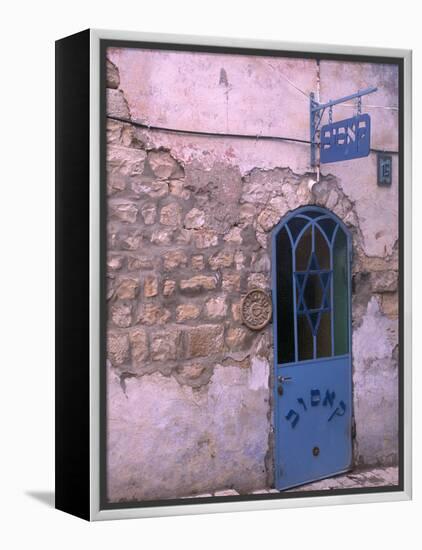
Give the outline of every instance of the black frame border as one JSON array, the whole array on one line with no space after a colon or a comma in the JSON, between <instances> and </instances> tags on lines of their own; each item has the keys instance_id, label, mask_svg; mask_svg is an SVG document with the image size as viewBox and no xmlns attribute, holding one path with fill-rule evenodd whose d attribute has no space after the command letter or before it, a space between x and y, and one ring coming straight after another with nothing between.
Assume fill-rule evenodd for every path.
<instances>
[{"instance_id":1,"label":"black frame border","mask_svg":"<svg viewBox=\"0 0 422 550\"><path fill-rule=\"evenodd\" d=\"M90 520L90 498L92 489L90 485L90 373L89 367L90 329L89 301L90 297L90 246L89 239L90 217L90 142L90 30L85 30L55 42L55 263L55 468L55 507L86 520Z\"/></svg>"}]
</instances>

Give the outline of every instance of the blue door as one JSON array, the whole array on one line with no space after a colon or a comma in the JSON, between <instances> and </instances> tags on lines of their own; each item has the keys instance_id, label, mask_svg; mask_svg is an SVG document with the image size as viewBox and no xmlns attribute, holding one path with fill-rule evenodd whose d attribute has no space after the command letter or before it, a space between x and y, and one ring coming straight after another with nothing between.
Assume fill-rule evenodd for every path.
<instances>
[{"instance_id":1,"label":"blue door","mask_svg":"<svg viewBox=\"0 0 422 550\"><path fill-rule=\"evenodd\" d=\"M330 211L314 206L297 209L286 216L273 231L273 251L274 364L275 468L275 487L280 490L334 475L350 469L352 460L352 392L351 353L351 312L350 297L351 237L345 225Z\"/></svg>"}]
</instances>

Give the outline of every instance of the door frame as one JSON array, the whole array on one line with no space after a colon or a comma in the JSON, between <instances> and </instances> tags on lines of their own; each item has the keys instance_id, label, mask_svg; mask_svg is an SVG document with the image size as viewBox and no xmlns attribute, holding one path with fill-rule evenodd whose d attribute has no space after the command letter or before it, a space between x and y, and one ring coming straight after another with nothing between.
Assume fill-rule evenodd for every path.
<instances>
[{"instance_id":1,"label":"door frame","mask_svg":"<svg viewBox=\"0 0 422 550\"><path fill-rule=\"evenodd\" d=\"M276 240L279 233L290 220L299 214L309 211L318 212L322 215L327 215L340 225L346 236L347 244L348 276L349 274L347 304L348 302L348 321L350 388L351 420L353 426L354 422L353 379L352 311L352 277L353 243L351 233L349 229L339 217L327 208L314 205L302 205L284 215L273 229L271 239L271 280L273 316L273 399L274 406L273 408L274 430L274 484L276 488L279 484L280 449L278 444L279 432L279 414L277 386L278 358L278 323L277 300L277 251ZM351 464L353 464L353 435L351 434L352 459ZM292 363L286 363L285 366L299 363L296 361ZM306 363L315 359L300 362ZM324 476L317 479L324 479L328 476ZM296 306L294 309L294 317L296 314ZM320 357L319 362L325 359ZM304 480L303 484L308 483Z\"/></svg>"}]
</instances>

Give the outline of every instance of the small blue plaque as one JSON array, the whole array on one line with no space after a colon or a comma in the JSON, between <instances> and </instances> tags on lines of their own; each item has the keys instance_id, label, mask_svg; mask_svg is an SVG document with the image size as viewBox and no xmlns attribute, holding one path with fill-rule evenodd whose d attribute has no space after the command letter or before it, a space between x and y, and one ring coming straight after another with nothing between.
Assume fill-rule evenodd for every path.
<instances>
[{"instance_id":1,"label":"small blue plaque","mask_svg":"<svg viewBox=\"0 0 422 550\"><path fill-rule=\"evenodd\" d=\"M379 186L390 186L392 182L392 156L388 154L378 153L377 158L378 162L377 163L378 168L377 171L377 181Z\"/></svg>"},{"instance_id":2,"label":"small blue plaque","mask_svg":"<svg viewBox=\"0 0 422 550\"><path fill-rule=\"evenodd\" d=\"M370 116L367 114L360 114L354 117L322 126L320 134L320 163L328 163L349 160L368 156L370 151Z\"/></svg>"}]
</instances>

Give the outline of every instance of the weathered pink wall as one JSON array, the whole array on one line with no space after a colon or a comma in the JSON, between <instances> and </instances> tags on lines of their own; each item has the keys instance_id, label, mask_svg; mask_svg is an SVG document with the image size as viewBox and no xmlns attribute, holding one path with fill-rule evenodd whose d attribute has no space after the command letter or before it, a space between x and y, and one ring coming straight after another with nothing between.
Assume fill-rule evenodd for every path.
<instances>
[{"instance_id":1,"label":"weathered pink wall","mask_svg":"<svg viewBox=\"0 0 422 550\"><path fill-rule=\"evenodd\" d=\"M320 182L311 166L309 144L195 136L144 130L110 120L108 125L109 257L109 394L108 417L109 499L162 498L232 487L244 493L272 482L271 325L256 335L240 324L238 309L241 296L254 286L270 289L271 231L284 214L302 204L320 204L335 212L352 229L354 244L353 283L353 340L354 402L357 430L354 461L361 464L394 464L397 460L397 363L398 175L397 154L393 154L393 185L387 189L376 186L376 153L364 159L322 166ZM398 151L398 71L392 66L283 58L123 49L108 50L108 115L179 129L281 136L309 140L309 101L292 83L306 94L319 89L321 102L370 86L378 86L379 91L363 99L362 111L372 114L372 147ZM334 108L334 121L351 116L353 106Z\"/></svg>"}]
</instances>

